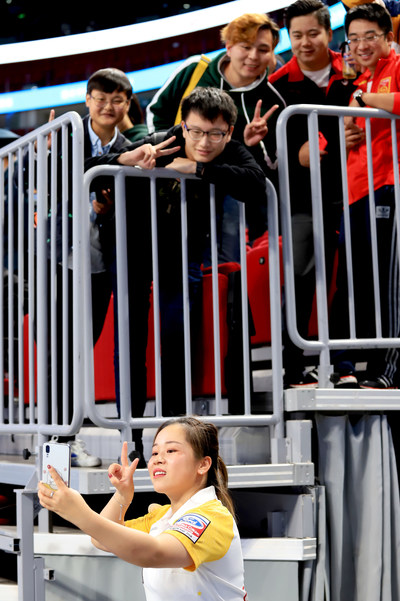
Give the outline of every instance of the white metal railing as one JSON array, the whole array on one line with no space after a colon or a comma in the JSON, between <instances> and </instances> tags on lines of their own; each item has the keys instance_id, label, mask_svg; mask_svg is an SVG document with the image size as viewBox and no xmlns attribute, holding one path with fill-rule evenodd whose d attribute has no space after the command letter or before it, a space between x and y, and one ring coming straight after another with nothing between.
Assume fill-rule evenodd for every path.
<instances>
[{"instance_id":1,"label":"white metal railing","mask_svg":"<svg viewBox=\"0 0 400 601\"><path fill-rule=\"evenodd\" d=\"M0 232L8 241L0 250L3 280L7 273L14 275L5 298L3 286L0 290L0 309L5 318L0 324L0 337L8 341L0 349L0 376L6 384L0 388L0 432L39 433L39 444L52 435L68 435L78 432L86 415L99 426L120 429L124 439L131 440L131 428L155 427L162 422L161 369L157 250L156 187L157 178L179 178L181 183L183 282L186 385L186 411L192 413L191 362L187 268L187 237L185 187L191 177L167 170L141 171L137 169L107 166L93 168L83 175L83 131L81 119L76 113L67 113L18 140L0 151L0 199L1 213ZM116 228L119 319L121 407L120 419L106 419L95 405L91 308L89 222L89 190L91 182L100 174L115 177L116 199ZM145 178L151 183L153 282L156 384L155 418L132 418L130 401L132 386L129 373L129 342L126 325L129 313L126 258L127 236L124 214L125 182L127 176ZM222 394L219 319L217 237L216 230L215 197L212 187L210 196L211 218L210 223L212 268L215 395L215 415L211 416L217 425L272 425L277 437L283 437L281 364L280 307L275 300L280 297L277 201L274 188L267 179L269 203L269 248L273 369L273 411L262 415L252 413L246 265L245 218L244 204L240 203L241 294L243 341L243 415L225 415Z\"/></svg>"},{"instance_id":2,"label":"white metal railing","mask_svg":"<svg viewBox=\"0 0 400 601\"><path fill-rule=\"evenodd\" d=\"M82 119L75 113L68 113L34 131L0 150L0 261L3 284L0 288L0 433L37 433L38 447L52 434L68 434L76 432L82 424L84 414L83 395L83 351L81 297L82 281L82 229L83 133ZM34 504L42 459L38 453L35 465L14 465L11 483L22 482L26 487L17 491L17 525L16 540L21 541L17 555L18 577L18 600L44 599L44 560L34 556L33 540ZM69 388L69 372L74 374L72 391ZM60 302L60 295L72 301ZM18 471L25 475L19 482Z\"/></svg>"},{"instance_id":3,"label":"white metal railing","mask_svg":"<svg viewBox=\"0 0 400 601\"><path fill-rule=\"evenodd\" d=\"M115 177L115 207L117 254L118 303L119 320L121 412L118 419L104 417L96 408L94 389L93 347L90 324L91 306L90 287L86 286L85 306L86 342L85 346L86 382L85 396L86 402L86 413L95 424L108 428L120 428L125 439L131 440L131 428L156 427L166 419L162 414L161 383L161 362L159 304L157 210L157 200L156 185L158 180L165 178L179 179L181 183L182 272L183 278L185 362L185 374L186 412L192 414L191 359L191 344L190 339L187 238L191 235L187 228L186 211L186 181L195 178L167 169L156 169L149 172L131 168L111 166L98 166L89 170L84 176L84 196L87 197L91 182L99 175L110 175ZM125 202L127 177L144 178L150 181L152 259L153 263L154 334L155 344L155 384L156 392L154 417L131 417L131 396L134 383L130 381L129 365L129 335L127 326L129 315L126 224ZM248 353L249 331L246 268L245 215L244 204L240 202L240 231L243 345L244 395L244 415L224 415L222 409L218 284L218 270L215 195L212 185L210 196L210 218L213 306L215 397L216 407L215 414L210 417L217 425L275 425L275 436L283 436L282 407L280 306L275 302L280 295L277 201L276 193L271 183L267 181L269 207L269 250L272 338L273 355L272 360L277 375L273 379L273 413L261 415L252 413L250 391L251 368ZM85 282L89 282L88 240L86 240Z\"/></svg>"},{"instance_id":4,"label":"white metal railing","mask_svg":"<svg viewBox=\"0 0 400 601\"><path fill-rule=\"evenodd\" d=\"M7 299L4 295L4 286L0 290L0 308L4 321L0 319L0 338L7 343L0 346L0 377L4 384L0 388L0 432L25 432L38 433L43 439L53 434L69 434L78 430L83 419L82 391L83 387L82 340L82 313L80 309L82 234L83 128L81 118L75 113L67 113L0 150L0 202L1 210L0 237L8 243L0 245L0 264L4 284L8 283ZM61 303L56 293L57 287L66 298L71 297L73 306L69 307L67 301ZM74 375L73 389L69 391L67 374L72 371ZM61 390L62 385L63 408L56 402ZM73 344L72 367L67 348ZM68 414L69 398L74 412ZM68 331L69 323L72 328L72 341Z\"/></svg>"},{"instance_id":5,"label":"white metal railing","mask_svg":"<svg viewBox=\"0 0 400 601\"><path fill-rule=\"evenodd\" d=\"M279 117L277 127L277 144L279 157L280 211L281 216L287 326L292 341L298 346L314 355L319 355L319 385L323 388L333 387L330 377L332 372L331 351L345 349L366 349L399 347L400 337L391 337L382 334L382 327L379 284L377 237L375 222L374 183L371 138L371 119L384 119L391 120L391 139L386 142L391 143L395 178L395 201L396 213L395 222L398 233L400 224L399 203L399 173L396 122L398 117L381 110L375 109L309 105L295 105L285 109ZM310 150L310 170L316 290L318 333L316 339L307 339L299 334L296 317L296 298L291 216L290 172L287 130L291 117L303 115L308 123L308 135ZM337 119L340 145L340 161L342 181L343 211L345 238L345 247L348 269L349 337L344 339L334 338L329 334L328 277L325 267L323 201L321 186L320 156L318 135L319 129L318 120L322 115ZM369 187L369 207L371 226L371 239L376 336L357 337L351 250L351 235L348 196L347 162L344 123L345 116L365 117L366 127L367 163ZM400 256L400 249L397 235L397 252ZM332 173L331 177L339 177L341 174Z\"/></svg>"}]
</instances>

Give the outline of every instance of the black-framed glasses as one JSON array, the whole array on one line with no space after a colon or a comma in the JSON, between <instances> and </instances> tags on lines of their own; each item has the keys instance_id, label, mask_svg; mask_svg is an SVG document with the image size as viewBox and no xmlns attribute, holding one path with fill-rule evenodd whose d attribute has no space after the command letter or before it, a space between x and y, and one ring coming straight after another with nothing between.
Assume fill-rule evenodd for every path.
<instances>
[{"instance_id":1,"label":"black-framed glasses","mask_svg":"<svg viewBox=\"0 0 400 601\"><path fill-rule=\"evenodd\" d=\"M358 36L351 37L347 40L348 44L353 46L357 45L362 41L369 43L374 43L381 37L387 35L384 33L379 34L375 33L371 33L364 36L356 37Z\"/></svg>"},{"instance_id":2,"label":"black-framed glasses","mask_svg":"<svg viewBox=\"0 0 400 601\"><path fill-rule=\"evenodd\" d=\"M90 96L95 103L99 108L105 107L109 102L113 107L117 108L121 108L124 104L128 102L128 100L123 98L117 97L110 100L109 100L103 96L94 96L90 94Z\"/></svg>"},{"instance_id":3,"label":"black-framed glasses","mask_svg":"<svg viewBox=\"0 0 400 601\"><path fill-rule=\"evenodd\" d=\"M229 130L225 131L225 132L218 130L204 131L199 128L189 128L185 122L184 126L189 135L192 140L197 141L201 140L205 134L211 142L216 144L221 142L226 135L228 134Z\"/></svg>"}]
</instances>

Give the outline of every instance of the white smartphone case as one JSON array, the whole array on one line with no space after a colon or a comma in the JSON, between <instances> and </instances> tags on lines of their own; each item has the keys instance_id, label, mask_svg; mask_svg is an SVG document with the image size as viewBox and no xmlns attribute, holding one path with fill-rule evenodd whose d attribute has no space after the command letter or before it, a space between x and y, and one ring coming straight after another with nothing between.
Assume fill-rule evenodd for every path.
<instances>
[{"instance_id":1,"label":"white smartphone case","mask_svg":"<svg viewBox=\"0 0 400 601\"><path fill-rule=\"evenodd\" d=\"M43 444L42 482L56 491L57 487L49 472L48 467L49 465L55 468L67 486L69 486L70 482L71 450L68 444L53 442L48 442Z\"/></svg>"}]
</instances>

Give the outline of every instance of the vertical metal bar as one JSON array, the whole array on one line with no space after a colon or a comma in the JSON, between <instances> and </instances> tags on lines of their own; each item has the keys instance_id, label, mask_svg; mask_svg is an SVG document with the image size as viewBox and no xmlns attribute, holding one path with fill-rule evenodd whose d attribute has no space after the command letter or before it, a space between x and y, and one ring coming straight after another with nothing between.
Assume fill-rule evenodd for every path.
<instances>
[{"instance_id":1,"label":"vertical metal bar","mask_svg":"<svg viewBox=\"0 0 400 601\"><path fill-rule=\"evenodd\" d=\"M46 424L48 419L48 332L47 319L48 311L47 260L47 245L46 240L47 226L47 139L44 135L39 135L37 141L37 166L36 170L37 178L37 235L36 239L37 247L37 286L36 290L37 300L36 304L37 308L37 390L38 420L39 424Z\"/></svg>"},{"instance_id":2,"label":"vertical metal bar","mask_svg":"<svg viewBox=\"0 0 400 601\"><path fill-rule=\"evenodd\" d=\"M83 337L84 373L85 404L89 413L94 409L95 401L94 376L93 340L92 317L92 301L91 278L91 269L90 246L89 229L90 225L89 218L89 210L90 188L91 181L90 178L83 178L82 193L80 205L73 207L79 217L81 233L81 250L78 259L81 263L81 287L83 295L83 322L78 323L84 333Z\"/></svg>"},{"instance_id":3,"label":"vertical metal bar","mask_svg":"<svg viewBox=\"0 0 400 601\"><path fill-rule=\"evenodd\" d=\"M35 266L35 257L36 253L35 244L35 214L37 207L37 195L35 189L34 146L31 142L28 148L28 248L28 363L29 385L29 419L30 423L34 423L36 386L35 383L35 352L34 333L35 311L36 285ZM19 179L20 186L23 182Z\"/></svg>"},{"instance_id":4,"label":"vertical metal bar","mask_svg":"<svg viewBox=\"0 0 400 601\"><path fill-rule=\"evenodd\" d=\"M150 181L151 224L152 260L153 284L153 312L154 334L154 350L155 372L155 386L156 396L155 400L156 416L161 416L162 412L162 398L161 353L160 320L160 307L159 294L160 294L159 283L158 239L157 214L157 200L156 179L151 176Z\"/></svg>"},{"instance_id":5,"label":"vertical metal bar","mask_svg":"<svg viewBox=\"0 0 400 601\"><path fill-rule=\"evenodd\" d=\"M14 354L13 350L14 342L14 331L13 327L14 323L13 283L14 273L14 222L15 218L14 211L14 201L12 183L14 176L14 162L8 165L9 176L8 187L8 263L7 267L8 271L8 296L7 300L8 318L8 346L7 350L8 358L8 418L10 424L14 424L14 380L15 376L14 369Z\"/></svg>"},{"instance_id":6,"label":"vertical metal bar","mask_svg":"<svg viewBox=\"0 0 400 601\"><path fill-rule=\"evenodd\" d=\"M239 204L239 226L240 248L241 278L241 300L242 322L242 345L243 367L244 409L246 415L251 414L250 374L249 346L249 324L248 305L247 282L247 268L246 245L245 239L246 233L246 228L245 205L241 201Z\"/></svg>"},{"instance_id":7,"label":"vertical metal bar","mask_svg":"<svg viewBox=\"0 0 400 601\"><path fill-rule=\"evenodd\" d=\"M278 212L278 203L276 191L271 182L267 178L266 182L268 203L268 249L270 296L271 347L272 367L272 391L273 413L278 417L278 421L274 428L274 434L275 438L282 438L284 434L283 407L282 356L282 320L281 301L280 266L279 237Z\"/></svg>"},{"instance_id":8,"label":"vertical metal bar","mask_svg":"<svg viewBox=\"0 0 400 601\"><path fill-rule=\"evenodd\" d=\"M17 558L18 584L18 601L32 601L32 593L34 590L34 554L33 523L34 519L33 512L33 494L28 494L22 489L16 491L17 505L17 535L21 542L21 548Z\"/></svg>"},{"instance_id":9,"label":"vertical metal bar","mask_svg":"<svg viewBox=\"0 0 400 601\"><path fill-rule=\"evenodd\" d=\"M185 378L186 408L186 412L189 416L192 412L192 396L191 375L190 320L190 304L188 280L188 240L187 217L186 184L186 178L181 178L181 227L182 261L182 281L183 303L184 346Z\"/></svg>"},{"instance_id":10,"label":"vertical metal bar","mask_svg":"<svg viewBox=\"0 0 400 601\"><path fill-rule=\"evenodd\" d=\"M72 308L73 321L72 326L72 351L73 389L70 393L72 397L73 409L71 431L76 432L81 426L84 416L85 399L82 394L85 387L83 351L84 347L82 333L84 329L82 306L86 295L83 277L84 267L84 247L83 224L88 222L83 219L77 220L76 216L83 210L87 221L89 217L88 205L83 200L84 135L82 121L71 120L69 127L65 127L62 132L63 136L62 144L63 152L69 156L69 164L63 168L63 188L67 191L67 195L64 199L64 206L63 210L65 235L63 257L65 256L68 246L68 234L70 227L70 220L72 219ZM70 184L72 188L72 215L69 215L69 204ZM66 266L63 265L64 286L68 276ZM67 179L72 172L72 183ZM69 142L71 140L72 151L71 156ZM93 340L91 336L92 347L93 349Z\"/></svg>"},{"instance_id":11,"label":"vertical metal bar","mask_svg":"<svg viewBox=\"0 0 400 601\"><path fill-rule=\"evenodd\" d=\"M395 212L394 216L396 231L397 261L397 267L400 266L400 242L399 238L400 226L400 181L398 165L399 158L397 144L397 135L396 120L392 119L391 122L391 135L392 145L393 163L394 185ZM395 336L399 336L400 329L400 325L399 321L400 317L397 311L397 314L393 316ZM397 299L399 296L399 291L398 272L397 275L397 289L395 292Z\"/></svg>"},{"instance_id":12,"label":"vertical metal bar","mask_svg":"<svg viewBox=\"0 0 400 601\"><path fill-rule=\"evenodd\" d=\"M277 152L280 158L278 164L279 180L281 221L282 233L282 241L284 272L285 318L289 335L292 337L293 333L297 331L297 321L295 307L294 267L293 254L293 245L291 215L290 187L289 182L288 148L287 137L287 125L289 109L285 109L278 117L277 128Z\"/></svg>"},{"instance_id":13,"label":"vertical metal bar","mask_svg":"<svg viewBox=\"0 0 400 601\"><path fill-rule=\"evenodd\" d=\"M44 557L34 557L34 570L35 592L35 601L45 601L45 590L46 590L44 577L45 561Z\"/></svg>"},{"instance_id":14,"label":"vertical metal bar","mask_svg":"<svg viewBox=\"0 0 400 601\"><path fill-rule=\"evenodd\" d=\"M117 285L118 323L119 350L120 384L120 402L121 416L124 421L129 423L132 415L131 408L131 402L132 394L130 376L130 345L129 328L126 327L129 322L129 302L127 254L126 208L125 174L122 172L118 172L115 179L115 188L118 218L116 221L116 246L117 268ZM125 335L128 329L128 336Z\"/></svg>"},{"instance_id":15,"label":"vertical metal bar","mask_svg":"<svg viewBox=\"0 0 400 601\"><path fill-rule=\"evenodd\" d=\"M318 328L318 338L323 343L323 347L320 352L320 362L318 370L319 386L324 388L333 387L329 377L332 371L332 367L330 363L327 294L325 260L324 227L322 211L322 197L320 164L319 141L318 111L311 111L308 117L308 127L310 147L310 171L312 202L313 234L315 269Z\"/></svg>"},{"instance_id":16,"label":"vertical metal bar","mask_svg":"<svg viewBox=\"0 0 400 601\"><path fill-rule=\"evenodd\" d=\"M25 398L24 389L24 293L25 271L24 260L25 252L25 237L24 233L25 229L24 217L25 211L24 212L25 191L22 185L18 190L18 281L17 310L18 352L18 421L20 424L24 423L24 414L25 410L24 403ZM22 161L22 153L20 150L18 164L18 180L21 181L23 176ZM13 156L9 154L9 162L13 160Z\"/></svg>"},{"instance_id":17,"label":"vertical metal bar","mask_svg":"<svg viewBox=\"0 0 400 601\"><path fill-rule=\"evenodd\" d=\"M210 234L212 277L212 297L213 319L213 337L214 359L215 392L216 408L216 415L222 415L221 400L221 359L220 342L219 299L218 257L217 238L216 215L215 186L210 184Z\"/></svg>"},{"instance_id":18,"label":"vertical metal bar","mask_svg":"<svg viewBox=\"0 0 400 601\"><path fill-rule=\"evenodd\" d=\"M370 118L366 118L365 122L367 156L367 160L369 191L369 208L370 220L371 242L372 257L373 279L374 298L375 304L375 313L376 335L378 338L382 337L382 331L381 310L379 276L377 238L376 215L374 188L373 166L372 151L372 146L371 125Z\"/></svg>"},{"instance_id":19,"label":"vertical metal bar","mask_svg":"<svg viewBox=\"0 0 400 601\"><path fill-rule=\"evenodd\" d=\"M58 218L57 179L57 156L58 152L57 135L51 134L50 188L50 239L48 242L50 249L50 267L48 275L48 284L50 292L49 296L50 328L51 370L51 416L52 424L57 425L59 418L63 424L62 416L58 416L58 377L59 373L58 366L58 362L62 360L62 375L63 387L69 378L65 377L67 373L65 367L65 356L58 357L58 347L57 340L62 333L58 332L57 323L58 306L61 305L64 311L64 298L58 298L57 291L57 247L58 241L57 222ZM66 344L68 344L68 335L66 338ZM62 395L64 401L64 389ZM67 158L63 156L63 161Z\"/></svg>"},{"instance_id":20,"label":"vertical metal bar","mask_svg":"<svg viewBox=\"0 0 400 601\"><path fill-rule=\"evenodd\" d=\"M78 372L74 370L74 366L70 364L70 359L71 355L69 349L73 342L70 338L70 332L74 330L69 325L70 318L74 322L76 318L75 311L75 306L70 307L69 272L69 195L74 192L68 188L70 184L68 174L73 165L68 148L68 129L67 125L63 125L61 129L61 152L62 156L61 165L61 173L58 172L58 166L56 162L55 166L56 186L56 192L59 187L58 178L61 178L61 208L62 230L62 272L61 276L62 280L62 321L61 332L57 332L57 338L62 335L62 363L63 367L62 406L62 424L69 424L69 406L71 402L74 404L74 389L70 390L70 379L69 374L72 369L74 381L78 376ZM79 247L74 251L79 253ZM72 362L74 357L75 353L72 353ZM57 140L57 135L52 136ZM78 178L78 173L74 174Z\"/></svg>"},{"instance_id":21,"label":"vertical metal bar","mask_svg":"<svg viewBox=\"0 0 400 601\"><path fill-rule=\"evenodd\" d=\"M351 338L355 338L356 334L355 325L355 311L354 288L352 253L351 230L348 194L347 161L347 155L344 125L344 116L339 117L339 134L341 161L342 184L343 198L343 215L344 223L345 245L345 250L347 270L348 301L349 305L349 330Z\"/></svg>"}]
</instances>

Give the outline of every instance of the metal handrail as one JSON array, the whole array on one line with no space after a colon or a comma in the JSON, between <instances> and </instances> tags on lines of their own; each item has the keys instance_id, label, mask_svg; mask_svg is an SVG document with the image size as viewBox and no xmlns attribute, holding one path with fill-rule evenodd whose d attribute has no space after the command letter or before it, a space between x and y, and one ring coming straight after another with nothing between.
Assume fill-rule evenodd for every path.
<instances>
[{"instance_id":1,"label":"metal handrail","mask_svg":"<svg viewBox=\"0 0 400 601\"><path fill-rule=\"evenodd\" d=\"M280 214L281 216L287 328L291 339L297 346L314 354L319 354L319 366L322 376L323 384L331 385L324 375L328 375L331 370L330 361L330 351L337 349L358 349L396 347L400 345L400 337L383 337L380 312L379 279L377 256L377 234L373 222L371 230L371 241L373 261L375 312L377 336L357 338L355 330L354 292L351 253L350 221L349 212L344 119L347 116L364 118L366 122L366 137L368 164L369 200L371 215L374 208L374 198L371 135L371 119L391 119L391 137L395 182L396 221L398 232L400 224L399 209L399 182L396 122L399 117L383 110L368 108L309 105L292 105L284 109L278 118L276 131L279 162ZM346 339L330 338L328 329L329 319L327 293L327 282L324 259L325 254L324 247L320 158L318 139L318 119L321 115L338 119L340 144L340 160L342 175L343 210L345 226L345 244L348 269L349 317L350 337ZM291 118L303 114L308 120L308 136L310 147L310 175L312 195L312 210L314 229L314 245L318 332L317 339L307 339L301 336L297 328L296 309L296 295L294 281L294 259L293 254L289 173L287 127ZM397 248L400 257L399 244Z\"/></svg>"},{"instance_id":2,"label":"metal handrail","mask_svg":"<svg viewBox=\"0 0 400 601\"><path fill-rule=\"evenodd\" d=\"M38 433L40 441L54 434L67 435L78 431L84 419L84 407L80 399L83 387L82 338L82 316L79 310L82 273L82 232L83 132L82 118L76 113L71 112L57 118L15 141L0 150L1 176L3 185L7 171L9 186L0 188L1 220L1 234L8 233L8 258L6 266L3 244L0 251L3 278L7 270L9 275L8 306L8 368L9 391L8 411L5 410L4 387L0 387L0 432L17 432ZM56 363L55 306L53 301L49 310L50 322L47 309L48 285L54 282L57 260L56 219L62 209L62 276L65 290L67 288L68 262L72 260L73 273L72 288L74 310L73 329L73 360L74 382L72 420L68 419L66 401L59 424L49 423L48 417L49 405L53 416L57 416L57 403L54 383L48 400L48 344L52 352L53 378ZM28 288L28 327L29 403L27 412L24 405L26 385L24 373L24 300L23 295L24 281ZM72 230L72 244L74 251L70 258L67 238L69 202L75 218ZM13 319L17 319L18 345L18 374L15 372ZM10 277L16 274L18 289L17 301L18 314L14 316L13 287ZM18 412L13 412L13 384L18 375ZM4 381L4 348L0 345L0 378ZM68 324L68 305L64 304L63 322L64 332ZM57 206L58 185L63 189L60 207ZM18 251L17 264L13 265L15 241ZM63 357L63 374L68 372L67 358ZM37 370L37 392L35 392L35 350ZM0 337L4 339L3 323L0 319ZM14 221L18 224L17 236L14 241ZM57 164L57 158L62 152L61 169ZM8 230L4 231L5 214L8 218ZM57 132L61 138L61 145L58 149L58 136L50 134ZM2 286L0 305L5 306ZM25 250L27 255L27 267L23 266ZM67 180L70 174L72 184L69 191ZM68 144L71 144L71 155L68 160ZM51 214L49 231L48 220L49 207ZM64 387L64 398L70 392ZM50 276L46 276L48 263Z\"/></svg>"},{"instance_id":3,"label":"metal handrail","mask_svg":"<svg viewBox=\"0 0 400 601\"><path fill-rule=\"evenodd\" d=\"M157 247L157 235L155 219L156 201L156 180L162 178L178 178L182 183L196 177L167 169L155 169L149 172L127 167L106 165L92 168L84 175L84 197L87 197L91 182L100 175L114 176L116 193L115 211L117 238L117 273L119 277L118 311L120 315L127 316L129 311L128 304L126 253L126 237L122 232L126 224L124 204L126 177L146 178L150 181L152 217L153 266L155 308L154 315L156 379L156 417L130 417L129 373L129 342L123 320L119 320L120 355L124 358L120 366L121 378L121 417L117 419L104 417L95 405L92 333L90 328L91 302L89 286L85 285L85 358L86 369L85 394L87 415L97 426L120 429L124 439L131 440L131 428L157 427L167 419L161 415L160 374L157 367L160 363L160 326L158 318ZM216 415L206 416L219 426L246 425L260 426L269 425L275 426L276 437L283 436L283 417L281 367L281 321L280 306L276 307L276 299L280 297L278 219L276 191L267 179L269 224L269 240L270 284L273 348L274 377L273 410L271 414L260 415L250 414L250 366L248 361L244 363L245 377L245 415L223 415L221 405L221 389L219 360L215 361L216 401ZM219 327L217 249L215 218L215 196L211 186L210 202L211 206L211 230L214 338L215 357L219 358ZM245 206L241 204L240 218L241 228L241 246L243 337L244 344L248 337L245 230ZM190 365L190 340L188 314L185 318L185 346L186 366ZM182 247L184 280L187 279L187 245L183 242ZM88 239L84 254L86 258L84 266L85 282L89 282ZM186 386L186 407L191 414L191 387ZM185 185L181 187L181 206L185 207ZM183 239L186 240L185 210L183 213ZM188 292L184 285L184 298L188 312ZM85 230L88 225L86 216Z\"/></svg>"}]
</instances>

